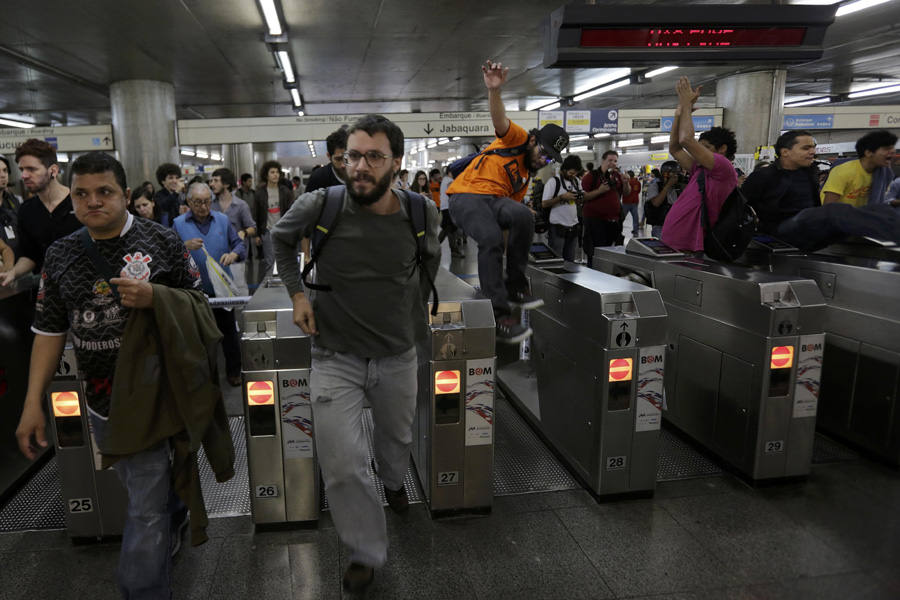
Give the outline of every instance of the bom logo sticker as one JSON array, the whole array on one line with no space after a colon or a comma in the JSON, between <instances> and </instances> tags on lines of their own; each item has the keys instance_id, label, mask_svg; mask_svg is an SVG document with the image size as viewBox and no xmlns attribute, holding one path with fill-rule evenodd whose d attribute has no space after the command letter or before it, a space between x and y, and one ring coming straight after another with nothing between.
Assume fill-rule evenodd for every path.
<instances>
[{"instance_id":1,"label":"bom logo sticker","mask_svg":"<svg viewBox=\"0 0 900 600\"><path fill-rule=\"evenodd\" d=\"M801 352L805 352L822 351L822 343L816 343L814 344L807 344L801 345Z\"/></svg>"},{"instance_id":2,"label":"bom logo sticker","mask_svg":"<svg viewBox=\"0 0 900 600\"><path fill-rule=\"evenodd\" d=\"M292 379L288 380L282 380L282 387L286 388L291 387L308 387L308 379Z\"/></svg>"},{"instance_id":3,"label":"bom logo sticker","mask_svg":"<svg viewBox=\"0 0 900 600\"><path fill-rule=\"evenodd\" d=\"M641 364L646 364L659 363L663 362L663 356L659 355L652 355L648 356L641 356Z\"/></svg>"},{"instance_id":4,"label":"bom logo sticker","mask_svg":"<svg viewBox=\"0 0 900 600\"><path fill-rule=\"evenodd\" d=\"M468 373L470 377L471 376L490 375L492 374L492 367L479 367L477 368L470 368Z\"/></svg>"}]
</instances>

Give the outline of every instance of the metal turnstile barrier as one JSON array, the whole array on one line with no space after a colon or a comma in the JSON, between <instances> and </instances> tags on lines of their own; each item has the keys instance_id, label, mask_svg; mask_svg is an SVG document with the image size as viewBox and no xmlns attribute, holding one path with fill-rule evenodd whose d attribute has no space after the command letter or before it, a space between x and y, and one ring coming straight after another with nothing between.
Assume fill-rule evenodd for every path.
<instances>
[{"instance_id":1,"label":"metal turnstile barrier","mask_svg":"<svg viewBox=\"0 0 900 600\"><path fill-rule=\"evenodd\" d=\"M95 441L89 419L83 380L79 373L73 344L71 338L67 342L58 370L48 389L49 415L53 434L56 440L56 452L61 492L69 536L75 541L121 536L124 531L128 498L128 493L114 469L102 469L100 452Z\"/></svg>"},{"instance_id":2,"label":"metal turnstile barrier","mask_svg":"<svg viewBox=\"0 0 900 600\"><path fill-rule=\"evenodd\" d=\"M256 525L290 523L317 524L319 510L319 478L313 438L313 426L310 399L310 339L293 322L292 303L279 279L271 277L263 281L243 312L243 332L241 342L243 358L243 389L252 520Z\"/></svg>"},{"instance_id":3,"label":"metal turnstile barrier","mask_svg":"<svg viewBox=\"0 0 900 600\"><path fill-rule=\"evenodd\" d=\"M744 258L757 264L766 265L776 274L809 278L818 286L827 304L825 315L824 365L817 420L819 430L860 448L896 467L900 466L900 411L898 405L898 389L900 385L900 311L897 304L900 293L900 256L897 249L883 244L857 244L841 243L814 254L790 253L747 253Z\"/></svg>"},{"instance_id":4,"label":"metal turnstile barrier","mask_svg":"<svg viewBox=\"0 0 900 600\"><path fill-rule=\"evenodd\" d=\"M533 294L544 299L544 307L528 311L534 332L530 352L537 383L530 386L523 380L523 365L515 363L498 370L498 382L511 400L598 500L654 495L658 467L664 359L665 309L658 291L570 263L553 266L533 264L527 270Z\"/></svg>"},{"instance_id":5,"label":"metal turnstile barrier","mask_svg":"<svg viewBox=\"0 0 900 600\"><path fill-rule=\"evenodd\" d=\"M631 240L626 248L604 248L595 250L594 268L613 275L642 281L659 290L668 312L665 390L663 413L664 418L755 481L808 475L811 465L824 349L825 301L815 284L807 278L778 275L735 265L726 265L680 256L655 240Z\"/></svg>"},{"instance_id":6,"label":"metal turnstile barrier","mask_svg":"<svg viewBox=\"0 0 900 600\"><path fill-rule=\"evenodd\" d=\"M462 513L485 513L491 511L493 496L493 454L495 438L494 375L496 367L495 342L495 322L490 301L479 297L476 290L442 268L435 279L439 300L437 316L430 315L430 333L426 341L417 345L418 363L417 413L413 425L413 457L431 517Z\"/></svg>"}]
</instances>

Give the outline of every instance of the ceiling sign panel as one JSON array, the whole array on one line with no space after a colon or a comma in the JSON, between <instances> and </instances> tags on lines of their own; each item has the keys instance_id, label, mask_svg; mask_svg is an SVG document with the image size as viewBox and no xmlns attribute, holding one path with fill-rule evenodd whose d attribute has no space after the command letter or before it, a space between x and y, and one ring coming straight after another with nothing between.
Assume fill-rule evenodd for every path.
<instances>
[{"instance_id":1,"label":"ceiling sign panel","mask_svg":"<svg viewBox=\"0 0 900 600\"><path fill-rule=\"evenodd\" d=\"M111 125L90 125L83 126L36 127L27 129L17 128L8 128L0 129L0 153L10 154L28 139L35 138L46 141L60 152L85 152L95 150L103 150L110 151L114 149L114 145Z\"/></svg>"},{"instance_id":2,"label":"ceiling sign panel","mask_svg":"<svg viewBox=\"0 0 900 600\"><path fill-rule=\"evenodd\" d=\"M881 128L890 129L897 129L900 125L900 106L847 106L845 107L830 107L812 108L808 107L784 109L783 122L783 129L877 129Z\"/></svg>"},{"instance_id":3,"label":"ceiling sign panel","mask_svg":"<svg viewBox=\"0 0 900 600\"><path fill-rule=\"evenodd\" d=\"M349 115L334 115L253 118L178 120L179 141L182 146L192 145L276 142L286 142L308 140L323 140L331 133L344 125L350 126L364 114ZM400 126L406 139L453 137L493 137L494 133L489 112L441 112L437 113L408 113L383 115ZM537 126L537 112L507 112L508 117L526 130Z\"/></svg>"}]
</instances>

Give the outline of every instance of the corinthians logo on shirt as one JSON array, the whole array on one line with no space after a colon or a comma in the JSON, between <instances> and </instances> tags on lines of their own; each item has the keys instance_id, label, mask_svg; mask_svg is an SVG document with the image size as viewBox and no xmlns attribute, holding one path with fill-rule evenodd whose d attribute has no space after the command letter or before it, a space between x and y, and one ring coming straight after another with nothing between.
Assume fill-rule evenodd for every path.
<instances>
[{"instance_id":1,"label":"corinthians logo on shirt","mask_svg":"<svg viewBox=\"0 0 900 600\"><path fill-rule=\"evenodd\" d=\"M152 257L148 255L144 256L142 252L136 252L132 254L128 254L123 257L126 263L125 267L121 272L122 278L130 278L141 281L145 281L150 278L151 272L148 263L152 261Z\"/></svg>"}]
</instances>

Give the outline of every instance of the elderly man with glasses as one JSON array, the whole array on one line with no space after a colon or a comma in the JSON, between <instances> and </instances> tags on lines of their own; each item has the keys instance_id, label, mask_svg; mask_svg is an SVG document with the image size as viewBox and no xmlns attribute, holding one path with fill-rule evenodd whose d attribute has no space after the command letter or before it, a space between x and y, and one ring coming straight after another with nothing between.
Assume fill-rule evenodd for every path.
<instances>
[{"instance_id":1,"label":"elderly man with glasses","mask_svg":"<svg viewBox=\"0 0 900 600\"><path fill-rule=\"evenodd\" d=\"M246 247L225 214L217 211L211 211L213 195L209 186L204 183L195 183L189 187L187 195L187 204L189 211L176 218L173 227L182 239L200 270L203 291L210 297L214 298L215 294L207 267L207 254L217 261L230 276L230 265L246 258ZM229 384L234 387L240 386L242 364L239 338L232 310L224 308L214 308L213 312L218 326L224 337L222 342L226 365L226 377Z\"/></svg>"},{"instance_id":2,"label":"elderly man with glasses","mask_svg":"<svg viewBox=\"0 0 900 600\"><path fill-rule=\"evenodd\" d=\"M426 308L428 280L436 275L440 262L437 207L425 201L425 230L421 264L416 260L417 244L411 221L411 199L406 192L390 187L394 175L400 168L405 145L402 131L392 122L380 115L367 115L350 127L343 159L347 167L347 184L303 194L271 230L278 271L293 302L293 320L312 340L311 401L315 430L315 443L332 517L339 537L351 552L343 581L345 588L356 594L364 590L387 559L387 532L383 507L367 473L367 445L362 426L363 404L369 402L374 425L372 466L381 478L390 509L401 515L410 508L403 480L409 464L412 438L411 427L416 408L417 380L416 342L428 335ZM337 190L342 201L339 216L316 259L316 284L330 286L330 291L317 291L311 301L305 295L296 253L297 242L312 235L326 202L335 202Z\"/></svg>"},{"instance_id":3,"label":"elderly man with glasses","mask_svg":"<svg viewBox=\"0 0 900 600\"><path fill-rule=\"evenodd\" d=\"M525 276L527 259L534 233L534 214L522 201L528 190L531 175L552 161L562 162L561 153L568 145L569 139L563 128L552 124L528 131L508 120L501 96L501 88L506 81L509 69L488 61L482 69L489 96L489 110L497 139L479 156L475 158L448 188L450 212L453 222L475 240L478 246L478 273L482 291L491 299L497 325L497 342L516 343L530 336L533 331L522 324L519 311L513 312L510 308L537 308L544 302L532 295ZM506 279L504 283L503 264L504 245L506 252ZM503 231L508 231L508 239L504 240Z\"/></svg>"}]
</instances>

